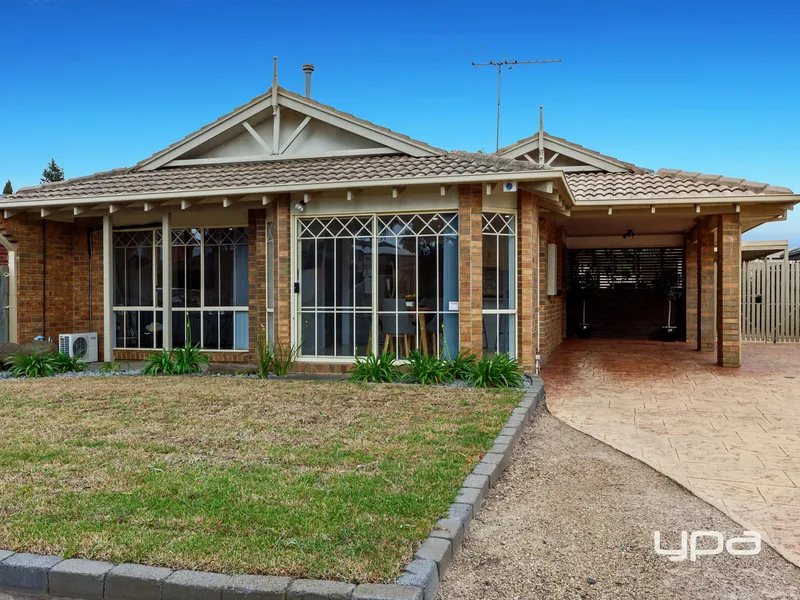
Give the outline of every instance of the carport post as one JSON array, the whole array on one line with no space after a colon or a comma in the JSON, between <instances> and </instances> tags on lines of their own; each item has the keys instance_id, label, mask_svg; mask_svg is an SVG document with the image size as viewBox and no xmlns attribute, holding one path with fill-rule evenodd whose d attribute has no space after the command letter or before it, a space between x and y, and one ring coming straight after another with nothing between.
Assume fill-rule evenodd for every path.
<instances>
[{"instance_id":1,"label":"carport post","mask_svg":"<svg viewBox=\"0 0 800 600\"><path fill-rule=\"evenodd\" d=\"M686 294L686 342L697 342L698 312L698 278L699 274L697 252L698 245L696 241L696 229L687 233L685 237L685 244L684 248L685 254Z\"/></svg>"},{"instance_id":2,"label":"carport post","mask_svg":"<svg viewBox=\"0 0 800 600\"><path fill-rule=\"evenodd\" d=\"M738 213L717 215L718 249L717 270L717 361L720 366L729 367L741 367L741 336L740 323L741 307L741 227Z\"/></svg>"},{"instance_id":3,"label":"carport post","mask_svg":"<svg viewBox=\"0 0 800 600\"><path fill-rule=\"evenodd\" d=\"M697 351L714 351L714 257L715 243L713 225L709 219L704 219L698 222L697 263Z\"/></svg>"}]
</instances>

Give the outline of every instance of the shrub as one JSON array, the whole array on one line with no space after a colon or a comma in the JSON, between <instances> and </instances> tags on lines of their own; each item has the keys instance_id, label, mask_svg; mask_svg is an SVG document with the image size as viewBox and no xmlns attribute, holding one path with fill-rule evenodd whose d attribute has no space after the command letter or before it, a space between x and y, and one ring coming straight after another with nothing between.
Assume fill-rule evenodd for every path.
<instances>
[{"instance_id":1,"label":"shrub","mask_svg":"<svg viewBox=\"0 0 800 600\"><path fill-rule=\"evenodd\" d=\"M34 352L29 355L25 354L17 354L10 357L6 363L9 367L10 372L17 377L26 377L31 378L48 377L57 373L54 361L56 355L49 353L45 353Z\"/></svg>"},{"instance_id":2,"label":"shrub","mask_svg":"<svg viewBox=\"0 0 800 600\"><path fill-rule=\"evenodd\" d=\"M354 381L380 383L394 383L399 377L399 373L394 365L395 355L392 353L377 355L372 353L363 358L356 357L356 364L349 376L350 380Z\"/></svg>"},{"instance_id":3,"label":"shrub","mask_svg":"<svg viewBox=\"0 0 800 600\"><path fill-rule=\"evenodd\" d=\"M490 357L484 357L475 363L469 378L469 382L476 387L485 388L518 388L524 386L524 375L516 359L510 358L509 354L498 354Z\"/></svg>"},{"instance_id":4,"label":"shrub","mask_svg":"<svg viewBox=\"0 0 800 600\"><path fill-rule=\"evenodd\" d=\"M98 371L102 374L115 374L124 371L130 370L130 364L126 362L120 362L112 361L102 365Z\"/></svg>"},{"instance_id":5,"label":"shrub","mask_svg":"<svg viewBox=\"0 0 800 600\"><path fill-rule=\"evenodd\" d=\"M295 345L287 344L277 339L272 345L271 349L272 359L272 369L276 376L284 376L289 372L296 361L300 351L301 345Z\"/></svg>"},{"instance_id":6,"label":"shrub","mask_svg":"<svg viewBox=\"0 0 800 600\"><path fill-rule=\"evenodd\" d=\"M258 374L259 378L265 379L269 377L270 372L273 370L275 358L272 344L269 343L267 339L266 331L263 330L259 335L257 343L258 361Z\"/></svg>"},{"instance_id":7,"label":"shrub","mask_svg":"<svg viewBox=\"0 0 800 600\"><path fill-rule=\"evenodd\" d=\"M199 374L202 370L202 365L207 365L210 363L208 356L202 353L199 344L192 346L188 337L184 347L173 350L172 355L172 374L180 375Z\"/></svg>"},{"instance_id":8,"label":"shrub","mask_svg":"<svg viewBox=\"0 0 800 600\"><path fill-rule=\"evenodd\" d=\"M173 357L173 353L163 348L161 351L148 354L145 360L146 364L142 371L143 375L168 375L173 374L174 370Z\"/></svg>"},{"instance_id":9,"label":"shrub","mask_svg":"<svg viewBox=\"0 0 800 600\"><path fill-rule=\"evenodd\" d=\"M84 361L82 355L71 357L63 353L52 354L52 364L56 373L81 372L85 371L88 368L88 364Z\"/></svg>"},{"instance_id":10,"label":"shrub","mask_svg":"<svg viewBox=\"0 0 800 600\"><path fill-rule=\"evenodd\" d=\"M447 363L448 370L453 379L469 381L476 364L476 355L463 349L458 355Z\"/></svg>"},{"instance_id":11,"label":"shrub","mask_svg":"<svg viewBox=\"0 0 800 600\"><path fill-rule=\"evenodd\" d=\"M406 381L423 384L439 384L452 382L454 379L447 361L435 356L429 356L416 351L409 352L407 367L408 365L409 372L402 378Z\"/></svg>"}]
</instances>

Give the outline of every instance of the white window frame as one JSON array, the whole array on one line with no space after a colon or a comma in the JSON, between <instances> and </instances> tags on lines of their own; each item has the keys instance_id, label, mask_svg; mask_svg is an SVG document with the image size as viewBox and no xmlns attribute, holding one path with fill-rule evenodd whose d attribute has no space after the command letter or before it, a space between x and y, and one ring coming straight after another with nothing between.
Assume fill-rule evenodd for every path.
<instances>
[{"instance_id":1,"label":"white window frame","mask_svg":"<svg viewBox=\"0 0 800 600\"><path fill-rule=\"evenodd\" d=\"M517 311L518 303L519 251L517 212L512 210L487 210L482 213L482 231L481 244L483 244L483 235L491 235L498 238L498 247L501 238L513 238L513 251L509 255L513 263L508 267L514 278L511 287L510 296L513 300L513 308L505 309L496 308L490 309L483 307L483 297L482 301L482 315L496 315L495 339L499 347L500 333L500 315L509 315L514 316L509 328L513 330L513 337L509 336L509 341L513 343L509 349L509 354L512 358L518 356L518 318ZM505 225L498 230L492 224L492 219L498 215L506 219ZM500 278L499 262L496 263L496 293L499 298ZM495 260L500 261L499 260L499 253ZM485 263L482 268L486 267Z\"/></svg>"},{"instance_id":2,"label":"white window frame","mask_svg":"<svg viewBox=\"0 0 800 600\"><path fill-rule=\"evenodd\" d=\"M234 313L233 322L233 339L236 340L236 320L235 313L249 313L249 301L247 306L205 306L205 254L206 240L205 231L211 229L224 229L228 227L173 227L171 231L172 235L169 251L176 246L175 233L187 230L199 232L199 245L189 244L182 244L185 248L200 247L200 306L196 307L180 306L172 306L173 321L177 313L183 313L196 312L201 313L199 338L202 350L209 353L247 353L250 349L231 349L205 348L202 344L205 332L205 324L202 314L215 312L219 313L226 312ZM157 290L161 285L155 261L158 249L163 241L161 237L161 228L148 227L136 229L126 228L113 230L113 234L128 232L152 232L154 241L153 296L153 306L136 307L112 306L112 313L122 312L153 311L154 316L157 311L163 311L163 307L157 305ZM138 346L134 347L118 346L116 336L116 322L115 325L114 351L158 350L162 348L155 345L155 335L153 347ZM218 315L217 322L217 339L219 344L220 336L220 320ZM248 320L248 347L253 342L249 338L249 317ZM242 226L230 226L234 229L248 229ZM112 264L112 277L116 272ZM172 331L162 334L172 336ZM252 260L248 251L248 261ZM173 289L177 282L173 280ZM117 288L113 284L112 291ZM184 280L181 285L186 285Z\"/></svg>"},{"instance_id":3,"label":"white window frame","mask_svg":"<svg viewBox=\"0 0 800 600\"><path fill-rule=\"evenodd\" d=\"M129 350L159 350L155 342L157 336L153 335L153 346L141 346L141 323L137 332L138 346L118 346L116 319L116 313L135 313L148 312L152 313L154 323L156 311L163 311L163 307L158 305L158 289L161 285L158 274L157 259L157 254L162 242L162 233L160 228L125 228L115 229L112 234L112 260L118 248L128 248L132 246L119 246L115 243L117 234L150 232L151 246L153 253L152 285L153 295L152 305L144 306L112 306L112 313L114 321L114 349L122 351ZM115 265L112 265L111 273L114 280L112 284L112 303L116 298L116 292L117 286ZM166 333L162 331L162 339Z\"/></svg>"},{"instance_id":4,"label":"white window frame","mask_svg":"<svg viewBox=\"0 0 800 600\"><path fill-rule=\"evenodd\" d=\"M345 221L354 217L371 220L373 248L377 248L379 235L378 219L399 216L413 217L418 215L423 217L447 214L454 214L457 220L460 216L456 205L451 208L443 208L435 210L409 213L397 210L354 213L325 213L306 216L293 215L291 223L292 235L291 271L292 275L291 287L293 292L295 283L299 283L301 288L300 222L314 218L322 220L337 218ZM378 257L374 256L372 262L372 306L363 312L372 316L370 353L380 354L383 348L376 345L379 340L379 316L382 312L377 305L379 265ZM302 306L300 297L303 292L300 288L300 293L292 293L291 310L291 319L292 329L291 334L292 344L297 345L301 343L300 334ZM353 356L307 355L298 354L297 362L352 364L355 360ZM460 310L442 310L435 313L439 315L447 313L457 315L460 320ZM460 233L456 227L454 235L461 244ZM436 235L440 237L448 234L423 234L416 235ZM419 340L417 335L416 343L419 347ZM437 352L440 344L436 343ZM455 276L460 278L458 271ZM417 282L416 289L420 289Z\"/></svg>"}]
</instances>

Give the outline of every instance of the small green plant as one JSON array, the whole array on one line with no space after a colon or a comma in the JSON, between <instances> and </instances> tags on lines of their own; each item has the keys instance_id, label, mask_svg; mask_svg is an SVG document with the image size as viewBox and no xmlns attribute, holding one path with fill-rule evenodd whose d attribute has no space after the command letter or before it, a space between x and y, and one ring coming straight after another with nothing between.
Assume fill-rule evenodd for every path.
<instances>
[{"instance_id":1,"label":"small green plant","mask_svg":"<svg viewBox=\"0 0 800 600\"><path fill-rule=\"evenodd\" d=\"M447 361L435 356L429 356L421 353L415 350L409 353L407 366L409 371L403 378L404 381L420 383L421 384L440 384L452 382L454 378L452 374Z\"/></svg>"},{"instance_id":2,"label":"small green plant","mask_svg":"<svg viewBox=\"0 0 800 600\"><path fill-rule=\"evenodd\" d=\"M272 357L272 369L276 376L283 376L288 374L295 362L300 352L301 344L295 345L288 344L278 339L273 342L271 349Z\"/></svg>"},{"instance_id":3,"label":"small green plant","mask_svg":"<svg viewBox=\"0 0 800 600\"><path fill-rule=\"evenodd\" d=\"M477 361L475 354L471 353L466 350L462 350L451 360L447 364L448 369L451 376L455 380L469 381Z\"/></svg>"},{"instance_id":4,"label":"small green plant","mask_svg":"<svg viewBox=\"0 0 800 600\"><path fill-rule=\"evenodd\" d=\"M356 363L349 376L350 380L354 381L378 383L392 383L398 380L399 374L397 369L394 364L395 357L394 353L376 355L372 353L363 358L356 357Z\"/></svg>"},{"instance_id":5,"label":"small green plant","mask_svg":"<svg viewBox=\"0 0 800 600\"><path fill-rule=\"evenodd\" d=\"M163 348L161 351L148 354L145 360L146 364L142 371L143 375L169 375L174 374L173 353Z\"/></svg>"},{"instance_id":6,"label":"small green plant","mask_svg":"<svg viewBox=\"0 0 800 600\"><path fill-rule=\"evenodd\" d=\"M163 349L159 352L154 352L148 355L146 359L147 364L141 372L146 375L187 375L201 373L202 366L210 363L208 356L202 353L201 346L191 344L191 327L187 316L186 323L185 346L169 351Z\"/></svg>"},{"instance_id":7,"label":"small green plant","mask_svg":"<svg viewBox=\"0 0 800 600\"><path fill-rule=\"evenodd\" d=\"M51 354L52 360L52 364L55 372L59 374L73 372L83 372L88 368L88 364L83 359L83 355L78 355L71 357L63 353Z\"/></svg>"},{"instance_id":8,"label":"small green plant","mask_svg":"<svg viewBox=\"0 0 800 600\"><path fill-rule=\"evenodd\" d=\"M125 371L130 370L130 364L126 362L117 362L112 360L111 362L103 364L98 371L102 374L116 374Z\"/></svg>"},{"instance_id":9,"label":"small green plant","mask_svg":"<svg viewBox=\"0 0 800 600\"><path fill-rule=\"evenodd\" d=\"M262 326L262 330L260 333L257 341L258 363L258 376L262 379L267 379L274 366L275 357L274 354L273 346L268 340L266 331Z\"/></svg>"},{"instance_id":10,"label":"small green plant","mask_svg":"<svg viewBox=\"0 0 800 600\"><path fill-rule=\"evenodd\" d=\"M195 345L191 344L187 336L187 341L184 347L173 350L172 355L172 374L179 375L199 374L202 370L202 365L207 365L210 363L208 356L202 353L199 344Z\"/></svg>"},{"instance_id":11,"label":"small green plant","mask_svg":"<svg viewBox=\"0 0 800 600\"><path fill-rule=\"evenodd\" d=\"M10 372L17 377L24 377L33 378L48 377L57 373L54 363L54 359L55 355L51 353L44 353L34 352L29 355L21 354L17 354L10 357L6 363L9 367Z\"/></svg>"},{"instance_id":12,"label":"small green plant","mask_svg":"<svg viewBox=\"0 0 800 600\"><path fill-rule=\"evenodd\" d=\"M474 364L469 380L473 386L481 388L521 388L524 384L524 375L516 359L512 358L507 354L499 354L492 356L484 357Z\"/></svg>"}]
</instances>

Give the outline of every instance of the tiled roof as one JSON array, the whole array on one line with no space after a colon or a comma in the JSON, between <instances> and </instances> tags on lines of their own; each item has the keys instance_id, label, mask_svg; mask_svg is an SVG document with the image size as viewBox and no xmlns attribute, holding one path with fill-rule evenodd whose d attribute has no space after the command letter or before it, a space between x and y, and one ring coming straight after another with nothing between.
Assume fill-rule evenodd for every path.
<instances>
[{"instance_id":1,"label":"tiled roof","mask_svg":"<svg viewBox=\"0 0 800 600\"><path fill-rule=\"evenodd\" d=\"M278 86L279 94L310 104L338 116L382 132L388 135L405 140L436 154L444 154L445 151L405 135L342 111L312 99L290 91ZM137 168L166 153L198 136L234 115L254 105L271 97L271 90L237 107L231 111L221 116L214 121L200 128L136 164L133 168Z\"/></svg>"},{"instance_id":2,"label":"tiled roof","mask_svg":"<svg viewBox=\"0 0 800 600\"><path fill-rule=\"evenodd\" d=\"M400 181L410 178L492 174L536 170L529 164L493 156L456 151L437 156L415 157L400 155L336 157L164 168L150 171L136 171L132 169L121 169L44 185L20 189L15 194L5 197L6 201L99 198L133 194L170 192L190 192L227 188L242 188L368 180Z\"/></svg>"},{"instance_id":3,"label":"tiled roof","mask_svg":"<svg viewBox=\"0 0 800 600\"><path fill-rule=\"evenodd\" d=\"M713 175L706 175L673 170L663 169L655 173L650 172L592 173L566 173L566 179L577 201L592 200L707 197L726 196L751 196L767 194L792 194L791 189Z\"/></svg>"},{"instance_id":4,"label":"tiled roof","mask_svg":"<svg viewBox=\"0 0 800 600\"><path fill-rule=\"evenodd\" d=\"M544 134L545 139L550 139L574 148L580 151L597 157L602 159L616 163L622 167L625 167L637 172L651 172L650 170L639 167L635 165L585 147L581 145L551 134L545 131ZM513 151L537 140L539 133L537 132L531 136L522 139L515 143L498 150L497 154L502 156L504 155L513 154Z\"/></svg>"}]
</instances>

